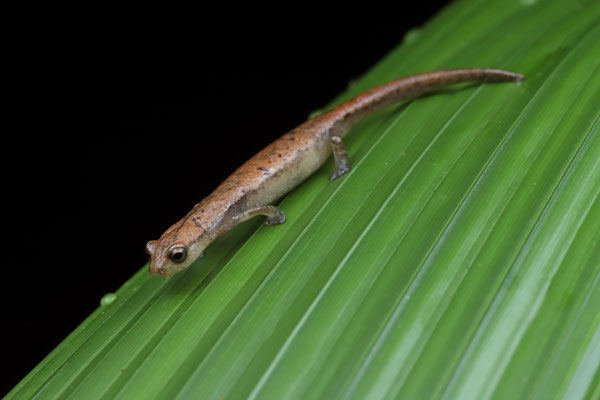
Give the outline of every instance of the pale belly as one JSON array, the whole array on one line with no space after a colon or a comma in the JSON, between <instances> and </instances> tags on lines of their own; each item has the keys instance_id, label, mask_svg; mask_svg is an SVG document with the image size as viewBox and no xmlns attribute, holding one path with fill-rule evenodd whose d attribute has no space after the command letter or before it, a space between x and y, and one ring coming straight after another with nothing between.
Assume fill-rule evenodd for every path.
<instances>
[{"instance_id":1,"label":"pale belly","mask_svg":"<svg viewBox=\"0 0 600 400\"><path fill-rule=\"evenodd\" d=\"M319 169L325 162L331 154L330 144L322 140L318 140L302 152L297 152L297 156L275 171L273 174L266 178L261 187L249 196L247 204L251 206L271 204L278 199L290 191Z\"/></svg>"}]
</instances>

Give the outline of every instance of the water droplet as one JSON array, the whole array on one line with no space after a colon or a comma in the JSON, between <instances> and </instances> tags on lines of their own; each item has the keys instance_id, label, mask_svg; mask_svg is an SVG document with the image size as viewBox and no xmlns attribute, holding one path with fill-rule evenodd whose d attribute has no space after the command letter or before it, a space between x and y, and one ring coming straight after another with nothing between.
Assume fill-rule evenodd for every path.
<instances>
[{"instance_id":1,"label":"water droplet","mask_svg":"<svg viewBox=\"0 0 600 400\"><path fill-rule=\"evenodd\" d=\"M113 293L106 293L102 298L100 302L101 304L101 306L107 306L111 304L117 297L117 295Z\"/></svg>"},{"instance_id":2,"label":"water droplet","mask_svg":"<svg viewBox=\"0 0 600 400\"><path fill-rule=\"evenodd\" d=\"M404 44L410 44L416 41L420 35L420 33L419 29L413 29L409 31L408 31L404 37Z\"/></svg>"}]
</instances>

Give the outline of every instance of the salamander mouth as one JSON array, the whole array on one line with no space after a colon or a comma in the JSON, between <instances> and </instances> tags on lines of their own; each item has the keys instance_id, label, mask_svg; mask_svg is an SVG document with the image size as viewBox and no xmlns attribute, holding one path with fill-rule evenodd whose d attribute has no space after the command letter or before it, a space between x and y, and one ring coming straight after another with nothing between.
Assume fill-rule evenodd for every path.
<instances>
[{"instance_id":1,"label":"salamander mouth","mask_svg":"<svg viewBox=\"0 0 600 400\"><path fill-rule=\"evenodd\" d=\"M155 267L151 262L149 269L150 273L153 275L157 276L161 276L165 278L167 278L172 274L168 272L166 268L162 267Z\"/></svg>"}]
</instances>

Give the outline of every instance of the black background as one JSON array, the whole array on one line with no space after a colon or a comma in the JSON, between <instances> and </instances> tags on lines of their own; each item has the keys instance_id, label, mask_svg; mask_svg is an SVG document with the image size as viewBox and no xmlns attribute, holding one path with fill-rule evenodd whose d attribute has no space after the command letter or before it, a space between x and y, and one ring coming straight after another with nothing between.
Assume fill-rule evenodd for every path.
<instances>
[{"instance_id":1,"label":"black background","mask_svg":"<svg viewBox=\"0 0 600 400\"><path fill-rule=\"evenodd\" d=\"M4 134L3 163L6 233L2 281L3 326L2 393L6 393L16 384L95 309L104 293L113 292L146 262L145 242L154 239L212 190L238 166L277 137L304 121L309 113L326 104L397 45L409 29L422 25L449 1L426 1L417 5L377 6L369 13L364 6L345 7L343 15L318 8L298 10L244 9L224 4L221 10L154 10L152 17L134 12L123 18L121 10L103 10L100 18L79 15L77 19L47 20L17 46L10 82L15 85L8 112L16 123Z\"/></svg>"}]
</instances>

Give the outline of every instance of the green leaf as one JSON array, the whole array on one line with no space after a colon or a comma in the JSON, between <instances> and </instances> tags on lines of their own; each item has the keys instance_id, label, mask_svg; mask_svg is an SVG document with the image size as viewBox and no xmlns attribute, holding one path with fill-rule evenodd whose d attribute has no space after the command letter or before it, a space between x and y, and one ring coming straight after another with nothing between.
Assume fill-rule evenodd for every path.
<instances>
[{"instance_id":1,"label":"green leaf","mask_svg":"<svg viewBox=\"0 0 600 400\"><path fill-rule=\"evenodd\" d=\"M380 112L356 126L345 140L353 165L351 172L332 183L326 179L333 166L331 161L279 203L289 221L278 227L260 226L260 221L249 221L214 243L204 259L170 280L149 276L146 265L68 337L7 395L6 399L37 398L228 398L334 398L483 399L492 398L573 399L598 398L600 387L600 2L589 1L461 0L448 7L425 26L408 34L406 40L338 99L335 104L377 84L414 73L455 67L492 67L525 73L525 82L461 86Z\"/></svg>"}]
</instances>

